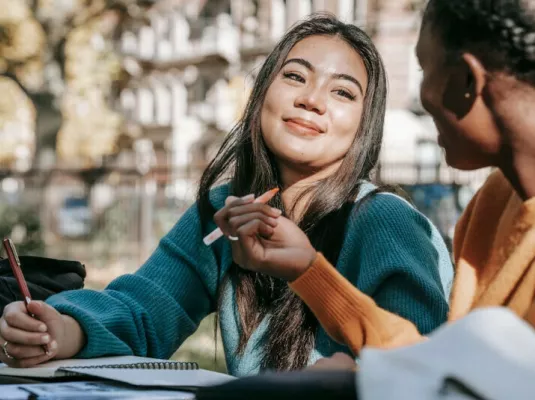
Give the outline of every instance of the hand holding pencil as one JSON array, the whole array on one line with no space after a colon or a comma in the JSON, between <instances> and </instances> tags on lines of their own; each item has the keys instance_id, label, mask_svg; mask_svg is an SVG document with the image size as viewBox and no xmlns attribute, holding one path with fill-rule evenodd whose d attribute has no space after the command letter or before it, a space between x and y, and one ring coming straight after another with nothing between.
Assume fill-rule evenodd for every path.
<instances>
[{"instance_id":1,"label":"hand holding pencil","mask_svg":"<svg viewBox=\"0 0 535 400\"><path fill-rule=\"evenodd\" d=\"M306 234L291 220L282 216L282 212L267 205L253 201L254 197L248 196L243 198L227 197L226 206L215 214L214 219L220 230L228 237L235 237L239 240L231 241L234 262L245 269L269 275L289 281L293 281L306 271L316 258L316 251L311 244Z\"/></svg>"},{"instance_id":2,"label":"hand holding pencil","mask_svg":"<svg viewBox=\"0 0 535 400\"><path fill-rule=\"evenodd\" d=\"M251 202L257 204L266 204L277 194L279 190L277 187L268 191L255 199L253 195L245 196L244 198L240 199L245 203ZM203 239L204 244L208 246L210 245L223 236L224 234L221 228L217 228ZM230 197L227 199L236 199L238 198Z\"/></svg>"},{"instance_id":3,"label":"hand holding pencil","mask_svg":"<svg viewBox=\"0 0 535 400\"><path fill-rule=\"evenodd\" d=\"M24 301L13 302L6 306L0 319L0 360L12 367L31 367L54 358L70 358L79 351L83 344L82 340L83 336L81 329L72 318L61 314L49 305L40 301L33 301L20 267L20 261L17 255L15 248L9 239L4 239L4 246Z\"/></svg>"}]
</instances>

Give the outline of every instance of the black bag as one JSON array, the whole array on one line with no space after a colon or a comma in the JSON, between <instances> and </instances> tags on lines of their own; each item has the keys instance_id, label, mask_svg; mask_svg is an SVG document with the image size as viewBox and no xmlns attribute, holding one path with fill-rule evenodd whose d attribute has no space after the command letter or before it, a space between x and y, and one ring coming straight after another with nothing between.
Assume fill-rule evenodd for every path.
<instances>
[{"instance_id":1,"label":"black bag","mask_svg":"<svg viewBox=\"0 0 535 400\"><path fill-rule=\"evenodd\" d=\"M33 300L45 300L52 295L63 291L83 288L86 275L85 266L77 261L60 260L48 258L28 256L19 256L22 271L27 282ZM0 316L5 306L10 303L16 301L23 300L23 298L11 268L7 259L0 259Z\"/></svg>"},{"instance_id":2,"label":"black bag","mask_svg":"<svg viewBox=\"0 0 535 400\"><path fill-rule=\"evenodd\" d=\"M289 400L326 400L330 399L345 400L358 400L356 380L357 372L348 370L320 371L311 370L309 371L299 371L275 373L268 373L239 379L220 385L201 388L196 393L197 400Z\"/></svg>"}]
</instances>

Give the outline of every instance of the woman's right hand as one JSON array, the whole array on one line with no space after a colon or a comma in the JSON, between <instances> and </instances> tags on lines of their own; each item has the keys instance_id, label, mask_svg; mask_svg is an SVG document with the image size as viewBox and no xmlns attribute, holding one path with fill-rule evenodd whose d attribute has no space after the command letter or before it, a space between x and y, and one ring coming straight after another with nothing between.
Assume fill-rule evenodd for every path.
<instances>
[{"instance_id":1,"label":"woman's right hand","mask_svg":"<svg viewBox=\"0 0 535 400\"><path fill-rule=\"evenodd\" d=\"M280 211L265 204L253 203L254 197L237 198L231 196L226 199L225 207L216 213L214 217L215 222L227 237L237 237L238 240L231 241L233 258L236 264L248 270L265 274L288 281L293 281L303 274L312 264L317 254L305 233L292 221L282 216Z\"/></svg>"},{"instance_id":2,"label":"woman's right hand","mask_svg":"<svg viewBox=\"0 0 535 400\"><path fill-rule=\"evenodd\" d=\"M28 306L28 310L23 302L18 301L7 305L4 309L3 315L0 319L0 347L0 360L10 366L23 368L37 365L54 358L58 359L71 358L80 351L84 344L85 338L80 326L73 318L61 314L51 306L41 301L32 301ZM46 355L43 345L47 345L48 353ZM34 319L29 312L35 315ZM5 350L10 357L6 356Z\"/></svg>"}]
</instances>

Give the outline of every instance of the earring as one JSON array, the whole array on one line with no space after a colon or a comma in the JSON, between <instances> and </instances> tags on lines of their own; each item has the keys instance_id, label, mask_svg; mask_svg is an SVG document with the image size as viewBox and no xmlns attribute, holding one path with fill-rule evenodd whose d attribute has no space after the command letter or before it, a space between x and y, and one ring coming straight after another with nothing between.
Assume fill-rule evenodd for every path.
<instances>
[{"instance_id":1,"label":"earring","mask_svg":"<svg viewBox=\"0 0 535 400\"><path fill-rule=\"evenodd\" d=\"M468 93L465 93L464 97L468 99L468 97L469 99L471 95L469 94L471 93L466 92Z\"/></svg>"}]
</instances>

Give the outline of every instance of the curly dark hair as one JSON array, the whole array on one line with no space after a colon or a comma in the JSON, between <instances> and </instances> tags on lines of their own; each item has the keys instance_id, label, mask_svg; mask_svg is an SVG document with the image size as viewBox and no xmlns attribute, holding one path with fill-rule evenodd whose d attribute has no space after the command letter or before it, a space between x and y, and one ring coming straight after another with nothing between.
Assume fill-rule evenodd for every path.
<instances>
[{"instance_id":1,"label":"curly dark hair","mask_svg":"<svg viewBox=\"0 0 535 400\"><path fill-rule=\"evenodd\" d=\"M447 58L451 61L458 59L462 52L470 52L479 58L485 67L490 71L502 71L510 74L521 80L535 85L535 0L430 0L425 11L423 25L429 24L439 35L447 52Z\"/></svg>"}]
</instances>

